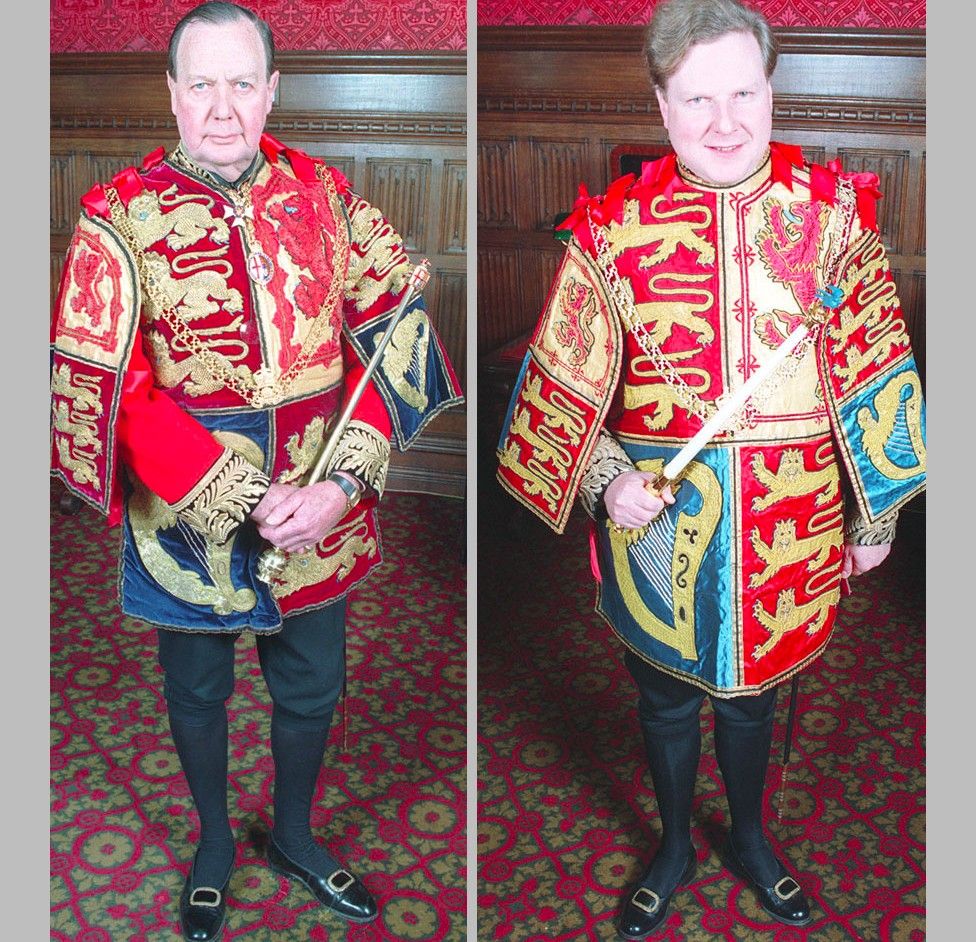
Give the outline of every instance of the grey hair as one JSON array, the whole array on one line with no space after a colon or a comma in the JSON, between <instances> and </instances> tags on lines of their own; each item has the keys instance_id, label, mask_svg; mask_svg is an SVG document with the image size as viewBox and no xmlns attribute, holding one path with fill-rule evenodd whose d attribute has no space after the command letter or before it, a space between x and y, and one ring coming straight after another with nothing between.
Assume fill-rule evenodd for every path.
<instances>
[{"instance_id":1,"label":"grey hair","mask_svg":"<svg viewBox=\"0 0 976 942\"><path fill-rule=\"evenodd\" d=\"M691 48L698 43L714 41L731 32L747 32L752 34L758 42L767 79L771 77L777 63L777 49L770 25L761 13L735 0L664 0L655 7L646 32L643 50L653 86L663 90Z\"/></svg>"},{"instance_id":2,"label":"grey hair","mask_svg":"<svg viewBox=\"0 0 976 942\"><path fill-rule=\"evenodd\" d=\"M270 25L248 8L222 0L209 0L187 13L176 25L170 37L168 49L168 73L174 80L176 76L176 60L179 41L186 28L196 22L212 24L224 24L243 20L252 23L257 31L264 47L268 79L274 70L274 44Z\"/></svg>"}]
</instances>

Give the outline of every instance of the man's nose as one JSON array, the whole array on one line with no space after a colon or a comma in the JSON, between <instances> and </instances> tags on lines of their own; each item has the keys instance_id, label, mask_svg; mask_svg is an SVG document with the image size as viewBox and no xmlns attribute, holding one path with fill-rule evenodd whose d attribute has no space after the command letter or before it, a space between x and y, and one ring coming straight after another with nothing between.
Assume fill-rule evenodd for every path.
<instances>
[{"instance_id":1,"label":"man's nose","mask_svg":"<svg viewBox=\"0 0 976 942\"><path fill-rule=\"evenodd\" d=\"M215 86L215 93L213 105L213 110L215 117L222 119L229 118L232 114L230 86L224 83L217 83Z\"/></svg>"},{"instance_id":2,"label":"man's nose","mask_svg":"<svg viewBox=\"0 0 976 942\"><path fill-rule=\"evenodd\" d=\"M728 102L717 101L714 106L713 121L714 128L720 133L727 134L735 130L736 126L732 105Z\"/></svg>"}]
</instances>

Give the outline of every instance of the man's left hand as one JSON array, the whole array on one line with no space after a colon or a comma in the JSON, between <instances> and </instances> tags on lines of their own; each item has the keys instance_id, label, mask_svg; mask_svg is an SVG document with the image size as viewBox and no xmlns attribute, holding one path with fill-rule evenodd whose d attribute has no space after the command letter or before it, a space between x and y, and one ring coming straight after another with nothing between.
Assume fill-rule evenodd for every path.
<instances>
[{"instance_id":1,"label":"man's left hand","mask_svg":"<svg viewBox=\"0 0 976 942\"><path fill-rule=\"evenodd\" d=\"M874 568L884 561L890 553L891 547L890 543L874 545L867 545L845 544L843 550L842 570L841 575L844 579L862 574Z\"/></svg>"},{"instance_id":2,"label":"man's left hand","mask_svg":"<svg viewBox=\"0 0 976 942\"><path fill-rule=\"evenodd\" d=\"M315 545L334 528L345 513L347 506L347 498L341 487L330 481L325 481L299 488L276 504L263 522L258 524L258 533L272 544L290 553L303 551Z\"/></svg>"}]
</instances>

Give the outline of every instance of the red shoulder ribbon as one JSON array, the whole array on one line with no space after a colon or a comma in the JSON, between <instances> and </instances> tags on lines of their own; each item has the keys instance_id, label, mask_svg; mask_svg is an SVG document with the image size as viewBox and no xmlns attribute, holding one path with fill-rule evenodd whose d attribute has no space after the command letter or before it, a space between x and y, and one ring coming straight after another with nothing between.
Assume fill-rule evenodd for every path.
<instances>
[{"instance_id":1,"label":"red shoulder ribbon","mask_svg":"<svg viewBox=\"0 0 976 942\"><path fill-rule=\"evenodd\" d=\"M280 155L285 152L286 146L271 135L267 133L262 133L259 143L260 148L267 158L272 164L276 164Z\"/></svg>"},{"instance_id":2,"label":"red shoulder ribbon","mask_svg":"<svg viewBox=\"0 0 976 942\"><path fill-rule=\"evenodd\" d=\"M144 189L140 173L135 167L126 167L112 177L111 184L118 193L123 205L127 206L130 200ZM103 184L96 184L81 197L80 203L90 216L100 216L107 219L111 216ZM159 163L165 154L164 148L158 148L145 157L142 163L142 169L147 170Z\"/></svg>"},{"instance_id":3,"label":"red shoulder ribbon","mask_svg":"<svg viewBox=\"0 0 976 942\"><path fill-rule=\"evenodd\" d=\"M591 196L585 184L580 184L578 196L571 213L556 229L571 229L584 250L593 250L593 246L588 223L588 216L592 216L593 220L600 225L605 225L612 220L621 221L623 213L623 206L628 192L636 177L632 173L619 178L612 183L605 194Z\"/></svg>"},{"instance_id":4,"label":"red shoulder ribbon","mask_svg":"<svg viewBox=\"0 0 976 942\"><path fill-rule=\"evenodd\" d=\"M878 231L876 212L876 205L882 194L878 187L879 179L877 175L871 172L844 172L840 161L836 158L828 162L826 168L816 165L811 166L811 188L813 196L834 205L836 200L837 177L851 181L855 189L857 213L862 226L867 229Z\"/></svg>"},{"instance_id":5,"label":"red shoulder ribbon","mask_svg":"<svg viewBox=\"0 0 976 942\"><path fill-rule=\"evenodd\" d=\"M793 182L793 167L803 167L804 160L801 148L797 146L770 141L771 171L773 181L783 184L791 191Z\"/></svg>"}]
</instances>

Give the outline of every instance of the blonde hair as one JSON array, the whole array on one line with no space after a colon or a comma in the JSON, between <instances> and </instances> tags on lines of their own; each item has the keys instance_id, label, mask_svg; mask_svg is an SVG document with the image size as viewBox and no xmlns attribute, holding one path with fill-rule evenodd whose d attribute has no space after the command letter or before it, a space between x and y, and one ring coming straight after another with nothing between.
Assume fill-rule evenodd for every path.
<instances>
[{"instance_id":1,"label":"blonde hair","mask_svg":"<svg viewBox=\"0 0 976 942\"><path fill-rule=\"evenodd\" d=\"M664 90L668 81L675 73L691 47L699 43L714 41L731 32L749 32L757 39L767 79L773 74L777 59L776 45L769 23L761 13L735 0L664 0L655 7L647 30L643 49L653 86Z\"/></svg>"}]
</instances>

